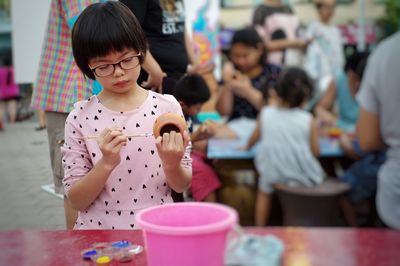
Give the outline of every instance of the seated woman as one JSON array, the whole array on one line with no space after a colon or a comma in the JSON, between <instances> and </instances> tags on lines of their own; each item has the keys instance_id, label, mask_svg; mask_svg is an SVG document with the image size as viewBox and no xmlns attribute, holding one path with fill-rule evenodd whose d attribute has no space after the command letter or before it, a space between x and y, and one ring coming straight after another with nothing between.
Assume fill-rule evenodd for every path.
<instances>
[{"instance_id":1,"label":"seated woman","mask_svg":"<svg viewBox=\"0 0 400 266\"><path fill-rule=\"evenodd\" d=\"M230 129L225 129L225 131L221 131L216 135L221 135L225 137L248 137L255 126L255 120L259 111L263 105L264 100L262 88L269 87L274 87L280 71L279 67L265 63L266 51L263 43L257 32L251 28L245 28L235 32L232 39L229 54L229 61L224 64L222 78L221 86L216 105L216 110L223 116L228 117L228 125ZM246 128L249 130L242 130Z\"/></svg>"},{"instance_id":2,"label":"seated woman","mask_svg":"<svg viewBox=\"0 0 400 266\"><path fill-rule=\"evenodd\" d=\"M347 61L345 67L346 75L341 71L337 71L336 77L335 81L332 81L315 108L314 112L318 119L322 122L323 126L334 127L338 127L347 134L341 134L340 144L346 155L353 159L359 159L363 154L353 136L355 129L355 125L358 118L359 108L358 104L356 101L355 96L359 89L364 70L366 65L369 53L365 52L361 53L355 52ZM339 115L335 114L333 110L336 102Z\"/></svg>"}]
</instances>

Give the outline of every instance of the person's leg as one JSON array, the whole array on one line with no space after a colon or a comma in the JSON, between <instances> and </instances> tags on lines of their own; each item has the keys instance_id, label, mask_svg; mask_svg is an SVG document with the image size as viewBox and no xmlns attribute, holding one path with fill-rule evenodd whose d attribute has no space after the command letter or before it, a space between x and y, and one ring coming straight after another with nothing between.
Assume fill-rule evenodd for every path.
<instances>
[{"instance_id":1,"label":"person's leg","mask_svg":"<svg viewBox=\"0 0 400 266\"><path fill-rule=\"evenodd\" d=\"M209 193L203 201L206 202L217 202L217 197L215 191L214 191L210 193Z\"/></svg>"},{"instance_id":2,"label":"person's leg","mask_svg":"<svg viewBox=\"0 0 400 266\"><path fill-rule=\"evenodd\" d=\"M46 118L45 111L41 110L37 110L38 121L39 125L36 129L37 130L42 130L46 128Z\"/></svg>"},{"instance_id":3,"label":"person's leg","mask_svg":"<svg viewBox=\"0 0 400 266\"><path fill-rule=\"evenodd\" d=\"M259 190L257 193L256 201L255 206L255 226L266 226L268 222L271 210L271 194L263 192Z\"/></svg>"},{"instance_id":4,"label":"person's leg","mask_svg":"<svg viewBox=\"0 0 400 266\"><path fill-rule=\"evenodd\" d=\"M47 129L49 145L51 165L53 173L54 182L55 188L54 186L55 193L64 194L64 191L62 182L64 173L62 165L62 158L61 147L64 142L64 132L65 122L68 115L67 113L46 112L47 125ZM70 207L69 201L64 197L64 209L67 229L72 229L74 225L77 218L78 212Z\"/></svg>"},{"instance_id":5,"label":"person's leg","mask_svg":"<svg viewBox=\"0 0 400 266\"><path fill-rule=\"evenodd\" d=\"M5 106L5 102L1 100L0 101L0 130L3 130L4 128L4 118Z\"/></svg>"},{"instance_id":6,"label":"person's leg","mask_svg":"<svg viewBox=\"0 0 400 266\"><path fill-rule=\"evenodd\" d=\"M192 158L192 178L191 191L194 199L197 201L216 202L217 200L216 194L216 190L221 187L221 183L218 177L213 169L210 165L205 162L205 158L203 154L197 151L193 151L191 156Z\"/></svg>"},{"instance_id":7,"label":"person's leg","mask_svg":"<svg viewBox=\"0 0 400 266\"><path fill-rule=\"evenodd\" d=\"M358 226L358 222L357 215L354 208L353 204L350 201L346 196L342 196L339 201L341 210L343 214L343 216L347 225L354 227Z\"/></svg>"},{"instance_id":8,"label":"person's leg","mask_svg":"<svg viewBox=\"0 0 400 266\"><path fill-rule=\"evenodd\" d=\"M17 101L15 99L11 99L13 100L8 101L7 106L8 111L9 123L14 123L16 121L17 115Z\"/></svg>"}]
</instances>

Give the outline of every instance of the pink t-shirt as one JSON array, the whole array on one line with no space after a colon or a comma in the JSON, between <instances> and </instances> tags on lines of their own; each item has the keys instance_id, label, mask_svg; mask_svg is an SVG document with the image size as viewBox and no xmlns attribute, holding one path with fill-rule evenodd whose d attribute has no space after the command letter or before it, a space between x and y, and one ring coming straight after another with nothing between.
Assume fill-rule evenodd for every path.
<instances>
[{"instance_id":1,"label":"pink t-shirt","mask_svg":"<svg viewBox=\"0 0 400 266\"><path fill-rule=\"evenodd\" d=\"M88 209L79 213L74 229L128 229L137 228L134 217L138 211L151 206L160 205L173 202L171 195L171 190L167 182L156 147L154 136L128 138L127 145L121 149L121 162L113 171L107 181L103 190ZM149 91L148 96L142 106L128 112L118 112L107 109L95 95L87 100L76 103L73 110L69 115L66 121L65 132L65 143L63 147L64 181L65 192L67 196L71 186L87 174L102 156L101 152L95 139L84 139L85 136L97 136L107 127L115 127L122 128L126 135L148 133L152 133L153 125L156 118L163 113L172 112L183 115L180 105L173 96L159 94ZM191 145L188 146L181 162L182 167L191 169L192 165L190 155Z\"/></svg>"}]
</instances>

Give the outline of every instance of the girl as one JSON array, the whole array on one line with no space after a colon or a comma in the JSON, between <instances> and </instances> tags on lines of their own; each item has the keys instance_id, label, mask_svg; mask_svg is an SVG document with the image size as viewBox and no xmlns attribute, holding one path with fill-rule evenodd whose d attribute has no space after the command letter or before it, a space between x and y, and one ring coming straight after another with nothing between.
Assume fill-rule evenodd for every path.
<instances>
[{"instance_id":1,"label":"girl","mask_svg":"<svg viewBox=\"0 0 400 266\"><path fill-rule=\"evenodd\" d=\"M256 128L247 145L248 150L260 139L260 146L255 158L255 165L260 176L259 178L258 191L256 200L255 221L256 226L264 226L267 224L270 211L272 184L278 182L287 182L309 186L313 186L322 182L323 176L323 172L321 167L315 157L319 155L319 148L316 124L310 113L302 110L301 108L310 97L313 89L312 84L304 71L298 68L289 68L281 74L278 80L276 88L276 96L278 100L276 106L267 106L263 108L258 119Z\"/></svg>"},{"instance_id":2,"label":"girl","mask_svg":"<svg viewBox=\"0 0 400 266\"><path fill-rule=\"evenodd\" d=\"M280 68L276 66L264 63L266 54L263 42L255 30L250 28L246 28L235 32L231 42L231 47L229 53L229 61L224 65L222 86L218 98L216 108L219 113L223 116L228 116L229 125L235 132L238 136L243 131L243 123L250 125L244 127L254 126L254 122L257 115L263 104L263 94L262 89L266 83L266 87L274 87L277 78L279 74Z\"/></svg>"},{"instance_id":3,"label":"girl","mask_svg":"<svg viewBox=\"0 0 400 266\"><path fill-rule=\"evenodd\" d=\"M167 112L176 112L182 115L182 111L177 101L171 96L164 96L141 88L137 83L141 64L145 58L146 42L140 26L131 11L121 3L110 1L89 6L79 17L72 31L72 44L74 57L78 66L87 77L97 80L104 88L98 96L93 96L86 100L76 103L74 109L67 118L65 132L66 141L63 147L65 176L64 181L65 190L72 207L80 212L74 229L126 229L135 228L134 215L140 210L150 206L172 202L171 188L180 193L189 187L191 180L191 166L189 138L187 132L182 135L173 131L155 139L151 137L132 137L134 135L152 132L153 123L158 116Z\"/></svg>"}]
</instances>

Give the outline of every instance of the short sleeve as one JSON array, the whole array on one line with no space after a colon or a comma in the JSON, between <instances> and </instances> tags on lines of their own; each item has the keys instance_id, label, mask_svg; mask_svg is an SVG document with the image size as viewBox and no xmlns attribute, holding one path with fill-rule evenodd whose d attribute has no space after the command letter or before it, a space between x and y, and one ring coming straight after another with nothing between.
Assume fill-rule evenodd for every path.
<instances>
[{"instance_id":1,"label":"short sleeve","mask_svg":"<svg viewBox=\"0 0 400 266\"><path fill-rule=\"evenodd\" d=\"M376 67L379 66L379 58L375 55L378 53L374 52L376 53L372 54L369 60L365 71L363 77L359 92L356 97L361 107L362 107L368 111L374 113L378 113L379 109L379 104L377 93L378 87L377 89L377 84L379 77L379 69Z\"/></svg>"},{"instance_id":2,"label":"short sleeve","mask_svg":"<svg viewBox=\"0 0 400 266\"><path fill-rule=\"evenodd\" d=\"M61 149L63 156L64 177L63 179L64 189L67 195L70 188L91 170L93 166L84 141L83 136L81 132L78 120L79 119L74 109L69 115L66 120L65 129L65 142Z\"/></svg>"}]
</instances>

